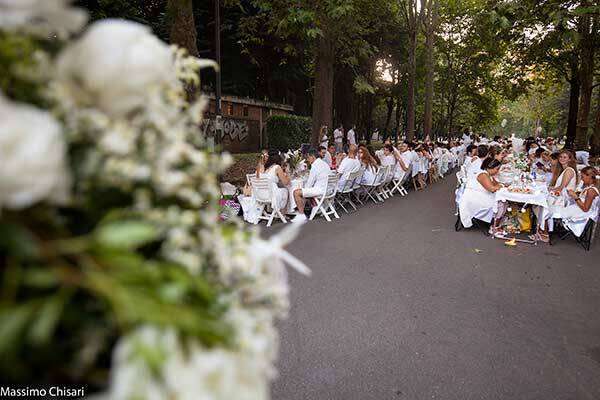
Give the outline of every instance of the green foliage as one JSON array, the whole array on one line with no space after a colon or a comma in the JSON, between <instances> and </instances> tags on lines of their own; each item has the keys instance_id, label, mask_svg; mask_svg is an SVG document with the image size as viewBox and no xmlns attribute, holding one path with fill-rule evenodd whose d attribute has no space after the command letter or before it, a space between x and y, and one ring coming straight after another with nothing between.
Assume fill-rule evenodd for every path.
<instances>
[{"instance_id":1,"label":"green foliage","mask_svg":"<svg viewBox=\"0 0 600 400\"><path fill-rule=\"evenodd\" d=\"M199 275L194 275L181 266L163 261L158 257L153 243L162 240L152 225L131 219L119 222L104 222L86 236L49 240L42 238L48 236L57 237L58 232L41 231L11 222L15 216L6 212L0 225L0 251L6 266L0 273L0 357L3 361L0 373L7 382L37 381L88 382L103 380L109 366L110 352L115 339L129 330L140 326L149 325L174 329L184 337L197 339L208 346L229 342L230 328L221 319L228 306L217 293L217 287Z\"/></svg>"},{"instance_id":2,"label":"green foliage","mask_svg":"<svg viewBox=\"0 0 600 400\"><path fill-rule=\"evenodd\" d=\"M302 143L310 143L311 133L311 119L307 117L303 117L290 115L275 115L268 118L267 123L268 142L270 147L278 149L282 151L290 149L298 149Z\"/></svg>"},{"instance_id":3,"label":"green foliage","mask_svg":"<svg viewBox=\"0 0 600 400\"><path fill-rule=\"evenodd\" d=\"M39 43L31 37L12 35L12 34L0 32L0 72L0 91L11 98L17 101L39 104L42 102L38 92L38 85L32 79L27 76L27 72L33 69L36 64L35 53L39 47Z\"/></svg>"}]
</instances>

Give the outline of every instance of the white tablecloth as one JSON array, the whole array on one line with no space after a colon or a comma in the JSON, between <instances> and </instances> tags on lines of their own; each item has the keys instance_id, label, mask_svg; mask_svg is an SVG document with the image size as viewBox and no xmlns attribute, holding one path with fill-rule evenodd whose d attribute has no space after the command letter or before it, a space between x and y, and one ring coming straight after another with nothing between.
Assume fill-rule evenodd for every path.
<instances>
[{"instance_id":1,"label":"white tablecloth","mask_svg":"<svg viewBox=\"0 0 600 400\"><path fill-rule=\"evenodd\" d=\"M534 191L531 193L522 193L510 192L507 188L503 188L496 192L495 196L497 201L510 201L524 204L537 205L548 209L548 204L547 200L548 192L546 186L537 186L531 189Z\"/></svg>"}]
</instances>

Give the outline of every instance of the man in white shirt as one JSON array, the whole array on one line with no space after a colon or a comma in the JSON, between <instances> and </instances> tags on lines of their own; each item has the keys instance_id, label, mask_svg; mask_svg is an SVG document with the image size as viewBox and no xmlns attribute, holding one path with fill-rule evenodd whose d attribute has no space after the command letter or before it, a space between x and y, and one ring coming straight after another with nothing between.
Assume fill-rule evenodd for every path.
<instances>
[{"instance_id":1,"label":"man in white shirt","mask_svg":"<svg viewBox=\"0 0 600 400\"><path fill-rule=\"evenodd\" d=\"M319 149L319 156L331 169L333 161L331 154L328 152L326 147L322 146L320 146Z\"/></svg>"},{"instance_id":2,"label":"man in white shirt","mask_svg":"<svg viewBox=\"0 0 600 400\"><path fill-rule=\"evenodd\" d=\"M356 139L355 130L355 126L351 126L353 127L347 132L347 137L348 143L351 147L351 145L356 145Z\"/></svg>"},{"instance_id":3,"label":"man in white shirt","mask_svg":"<svg viewBox=\"0 0 600 400\"><path fill-rule=\"evenodd\" d=\"M319 153L316 149L312 148L307 151L307 160L311 167L308 179L302 189L296 189L294 192L294 197L297 208L297 214L293 221L307 220L304 213L305 199L321 196L326 193L327 189L329 175L331 171L330 167L319 157Z\"/></svg>"},{"instance_id":4,"label":"man in white shirt","mask_svg":"<svg viewBox=\"0 0 600 400\"><path fill-rule=\"evenodd\" d=\"M477 148L477 156L473 158L470 164L467 169L467 179L473 178L481 171L481 167L484 159L486 158L489 151L487 145L479 145Z\"/></svg>"},{"instance_id":5,"label":"man in white shirt","mask_svg":"<svg viewBox=\"0 0 600 400\"><path fill-rule=\"evenodd\" d=\"M338 174L340 174L340 178L339 182L338 187L342 188L345 184L347 179L350 174L359 170L361 165L359 160L356 159L357 151L358 150L356 145L350 145L348 151L348 155L340 163L337 169Z\"/></svg>"},{"instance_id":6,"label":"man in white shirt","mask_svg":"<svg viewBox=\"0 0 600 400\"><path fill-rule=\"evenodd\" d=\"M343 125L341 125L336 129L334 130L333 134L335 146L335 150L337 154L343 151L343 138L344 136Z\"/></svg>"}]
</instances>

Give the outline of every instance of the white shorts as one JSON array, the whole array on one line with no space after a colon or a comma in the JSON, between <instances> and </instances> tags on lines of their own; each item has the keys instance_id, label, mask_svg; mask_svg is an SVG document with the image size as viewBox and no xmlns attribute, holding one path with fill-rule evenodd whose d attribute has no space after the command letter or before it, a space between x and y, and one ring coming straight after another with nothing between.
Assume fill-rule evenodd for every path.
<instances>
[{"instance_id":1,"label":"white shorts","mask_svg":"<svg viewBox=\"0 0 600 400\"><path fill-rule=\"evenodd\" d=\"M322 196L324 194L324 190L320 188L314 187L310 187L312 188L303 188L302 191L302 196L305 198L309 198Z\"/></svg>"}]
</instances>

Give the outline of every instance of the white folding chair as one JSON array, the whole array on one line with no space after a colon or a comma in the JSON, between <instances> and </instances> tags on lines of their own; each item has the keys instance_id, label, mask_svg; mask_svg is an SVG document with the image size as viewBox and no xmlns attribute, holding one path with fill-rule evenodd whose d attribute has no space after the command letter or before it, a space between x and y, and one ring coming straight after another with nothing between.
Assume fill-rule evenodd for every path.
<instances>
[{"instance_id":1,"label":"white folding chair","mask_svg":"<svg viewBox=\"0 0 600 400\"><path fill-rule=\"evenodd\" d=\"M404 186L405 181L407 180L411 170L410 165L409 167L406 171L402 171L401 167L398 164L397 168L401 170L401 174L398 178L394 177L392 180L392 187L389 194L393 196L395 192L397 192L402 196L406 196L407 192Z\"/></svg>"},{"instance_id":2,"label":"white folding chair","mask_svg":"<svg viewBox=\"0 0 600 400\"><path fill-rule=\"evenodd\" d=\"M327 221L331 222L330 216L332 215L336 218L340 218L335 208L335 198L338 186L339 177L337 173L331 173L328 178L327 189L324 195L320 196L316 198L316 204L311 211L310 215L309 220L313 220L318 213L322 214Z\"/></svg>"},{"instance_id":3,"label":"white folding chair","mask_svg":"<svg viewBox=\"0 0 600 400\"><path fill-rule=\"evenodd\" d=\"M353 197L356 201L356 202L362 204L360 205L364 205L364 203L360 198L360 194L363 190L362 186L361 185L362 179L365 171L365 167L361 166L360 170L359 168L359 173L354 183L353 190L351 197Z\"/></svg>"},{"instance_id":4,"label":"white folding chair","mask_svg":"<svg viewBox=\"0 0 600 400\"><path fill-rule=\"evenodd\" d=\"M356 171L349 174L343 186L337 192L335 200L338 205L347 213L350 213L345 206L346 204L352 207L356 212L357 208L352 199L352 195L354 191L356 180L359 179L363 171L359 170Z\"/></svg>"},{"instance_id":5,"label":"white folding chair","mask_svg":"<svg viewBox=\"0 0 600 400\"><path fill-rule=\"evenodd\" d=\"M389 167L379 167L374 177L372 182L362 183L361 188L364 194L364 200L371 199L375 203L379 203L384 201L384 199L379 192L379 188L380 188L389 170Z\"/></svg>"},{"instance_id":6,"label":"white folding chair","mask_svg":"<svg viewBox=\"0 0 600 400\"><path fill-rule=\"evenodd\" d=\"M391 198L389 186L393 178L393 169L395 168L396 164L394 165L389 165L381 167L385 169L383 175L382 181L377 190L377 192L384 200Z\"/></svg>"},{"instance_id":7,"label":"white folding chair","mask_svg":"<svg viewBox=\"0 0 600 400\"><path fill-rule=\"evenodd\" d=\"M284 223L288 223L285 217L277 207L272 207L273 202L273 198L275 194L272 186L272 182L265 178L255 178L251 180L252 192L254 197L260 208L259 211L260 214L256 223L257 224L262 220L267 220L267 227L271 226L274 219L279 218Z\"/></svg>"}]
</instances>

